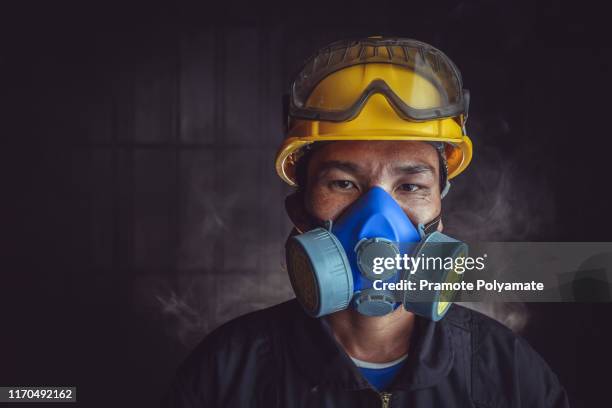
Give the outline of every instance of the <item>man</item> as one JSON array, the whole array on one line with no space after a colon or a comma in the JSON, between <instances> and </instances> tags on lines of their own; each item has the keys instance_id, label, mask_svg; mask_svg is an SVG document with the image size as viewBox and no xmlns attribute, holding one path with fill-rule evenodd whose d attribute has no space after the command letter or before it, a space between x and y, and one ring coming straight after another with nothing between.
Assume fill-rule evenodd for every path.
<instances>
[{"instance_id":1,"label":"man","mask_svg":"<svg viewBox=\"0 0 612 408\"><path fill-rule=\"evenodd\" d=\"M458 306L439 296L415 298L407 291L398 293L375 288L375 281L399 282L400 271L372 272L372 258L423 252L439 241L451 245L452 256L459 256L465 245L441 233L441 200L451 186L447 181L462 172L471 161L472 145L464 130L469 98L462 86L459 71L444 54L429 45L409 39L374 38L333 43L312 56L291 87L287 138L277 156L276 167L281 178L298 189L286 199L286 209L296 228L286 242L288 271L297 299L235 319L212 332L181 367L166 401L167 406L182 407L568 407L566 394L546 364L525 341L500 324L476 312Z\"/></svg>"}]
</instances>

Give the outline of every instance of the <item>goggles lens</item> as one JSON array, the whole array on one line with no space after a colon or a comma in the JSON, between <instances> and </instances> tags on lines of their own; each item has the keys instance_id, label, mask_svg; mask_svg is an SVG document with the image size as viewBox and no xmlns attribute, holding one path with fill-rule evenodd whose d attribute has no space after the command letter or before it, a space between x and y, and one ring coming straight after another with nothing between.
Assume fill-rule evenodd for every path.
<instances>
[{"instance_id":1,"label":"goggles lens","mask_svg":"<svg viewBox=\"0 0 612 408\"><path fill-rule=\"evenodd\" d=\"M467 113L467 99L464 95L460 74L452 62L440 51L431 46L414 40L404 39L370 39L356 41L345 41L334 43L321 50L307 62L292 86L290 115L297 118L339 121L349 120L357 115L370 96L376 93L383 94L400 115L408 119L425 120L456 116Z\"/></svg>"}]
</instances>

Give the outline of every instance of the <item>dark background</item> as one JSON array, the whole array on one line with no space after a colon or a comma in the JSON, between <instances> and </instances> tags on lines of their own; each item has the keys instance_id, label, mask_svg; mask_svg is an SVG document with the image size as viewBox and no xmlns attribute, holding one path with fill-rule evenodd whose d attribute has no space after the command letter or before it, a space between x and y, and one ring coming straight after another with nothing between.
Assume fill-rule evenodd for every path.
<instances>
[{"instance_id":1,"label":"dark background","mask_svg":"<svg viewBox=\"0 0 612 408\"><path fill-rule=\"evenodd\" d=\"M178 363L206 333L231 318L293 297L283 268L282 245L290 227L281 203L289 190L274 174L273 157L282 139L282 97L301 62L320 45L345 37L391 34L419 39L441 48L460 68L473 97L468 130L474 143L475 161L457 180L444 203L446 232L461 238L502 241L610 241L609 196L611 62L607 14L588 3L482 1L390 2L303 2L264 5L253 2L226 1L194 4L29 3L0 12L2 232L0 385L76 385L81 406L154 406ZM500 321L526 323L522 332L553 368L567 389L574 407L607 405L611 304L530 304L513 314L493 313Z\"/></svg>"}]
</instances>

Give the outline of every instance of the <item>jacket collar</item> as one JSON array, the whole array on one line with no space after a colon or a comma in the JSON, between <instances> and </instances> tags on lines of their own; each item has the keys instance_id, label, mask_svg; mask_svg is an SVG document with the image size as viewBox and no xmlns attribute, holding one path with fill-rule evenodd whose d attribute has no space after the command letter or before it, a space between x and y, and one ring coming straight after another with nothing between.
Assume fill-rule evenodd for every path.
<instances>
[{"instance_id":1,"label":"jacket collar","mask_svg":"<svg viewBox=\"0 0 612 408\"><path fill-rule=\"evenodd\" d=\"M335 339L327 322L323 319L312 318L305 314L296 302L301 318L293 320L289 334L289 352L295 362L309 379L314 387L336 388L352 390L371 388L344 350ZM405 364L393 384L392 389L413 390L433 386L447 376L452 367L455 353L448 325L443 322L435 322L416 316L412 339L407 339L411 344Z\"/></svg>"}]
</instances>

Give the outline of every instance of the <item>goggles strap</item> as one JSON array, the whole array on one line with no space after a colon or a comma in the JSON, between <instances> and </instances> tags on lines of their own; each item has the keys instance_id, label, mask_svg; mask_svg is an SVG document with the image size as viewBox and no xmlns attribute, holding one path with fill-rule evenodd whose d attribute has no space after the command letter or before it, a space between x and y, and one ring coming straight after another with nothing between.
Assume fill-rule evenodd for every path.
<instances>
[{"instance_id":1,"label":"goggles strap","mask_svg":"<svg viewBox=\"0 0 612 408\"><path fill-rule=\"evenodd\" d=\"M467 134L466 130L466 126L468 118L469 109L470 101L470 94L469 90L465 89L463 90L464 106L464 112L462 116L462 123L461 123L463 134L465 135Z\"/></svg>"},{"instance_id":2,"label":"goggles strap","mask_svg":"<svg viewBox=\"0 0 612 408\"><path fill-rule=\"evenodd\" d=\"M451 185L451 184L447 179L445 185L441 192L441 196L442 200L448 193L450 189Z\"/></svg>"},{"instance_id":3,"label":"goggles strap","mask_svg":"<svg viewBox=\"0 0 612 408\"><path fill-rule=\"evenodd\" d=\"M450 188L450 183L448 180L448 165L446 157L445 148L445 142L427 142L435 148L438 154L440 165L440 180L441 198L444 198L447 194Z\"/></svg>"}]
</instances>

